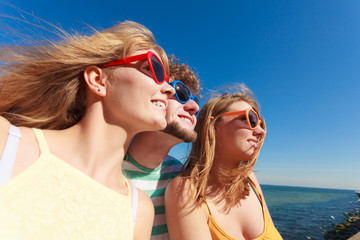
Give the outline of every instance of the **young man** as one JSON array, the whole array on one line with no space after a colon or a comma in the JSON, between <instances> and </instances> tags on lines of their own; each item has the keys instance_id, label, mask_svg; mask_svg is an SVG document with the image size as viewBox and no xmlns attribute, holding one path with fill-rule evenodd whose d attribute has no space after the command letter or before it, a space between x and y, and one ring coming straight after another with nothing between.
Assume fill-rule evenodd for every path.
<instances>
[{"instance_id":1,"label":"young man","mask_svg":"<svg viewBox=\"0 0 360 240\"><path fill-rule=\"evenodd\" d=\"M164 195L167 184L178 174L182 166L182 162L168 155L167 155L171 148L177 144L184 142L193 142L196 138L196 134L194 130L196 123L196 118L195 114L199 111L199 106L196 99L192 94L199 95L200 86L199 81L194 72L189 69L187 65L178 63L171 59L170 66L170 80L177 93L169 100L166 112L167 128L161 131L145 132L136 135L133 140L123 163L123 167L125 175L135 186L145 191L150 197L153 202L155 209L155 217L151 240L169 239L166 223L165 212Z\"/></svg>"}]
</instances>

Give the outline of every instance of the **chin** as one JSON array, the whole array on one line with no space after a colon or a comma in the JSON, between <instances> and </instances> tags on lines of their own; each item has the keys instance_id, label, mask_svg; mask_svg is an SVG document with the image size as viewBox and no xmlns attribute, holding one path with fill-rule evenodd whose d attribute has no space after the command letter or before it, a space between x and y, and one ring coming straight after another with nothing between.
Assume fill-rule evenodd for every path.
<instances>
[{"instance_id":1,"label":"chin","mask_svg":"<svg viewBox=\"0 0 360 240\"><path fill-rule=\"evenodd\" d=\"M169 134L185 142L193 142L196 140L197 136L196 132L194 130L186 129L182 129L180 125L178 123L174 122L169 122L167 126L163 131L164 132Z\"/></svg>"},{"instance_id":2,"label":"chin","mask_svg":"<svg viewBox=\"0 0 360 240\"><path fill-rule=\"evenodd\" d=\"M151 131L161 130L165 129L167 125L167 121L165 119L164 117L164 119L156 121L156 129L154 129Z\"/></svg>"},{"instance_id":3,"label":"chin","mask_svg":"<svg viewBox=\"0 0 360 240\"><path fill-rule=\"evenodd\" d=\"M167 127L167 123L164 117L161 118L161 117L156 118L152 117L154 118L147 118L145 121L145 118L140 119L136 125L137 132L155 131L162 130ZM131 123L133 124L136 122L134 121Z\"/></svg>"},{"instance_id":4,"label":"chin","mask_svg":"<svg viewBox=\"0 0 360 240\"><path fill-rule=\"evenodd\" d=\"M162 124L161 124L160 128L157 130L164 130L166 128L167 124L166 122Z\"/></svg>"},{"instance_id":5,"label":"chin","mask_svg":"<svg viewBox=\"0 0 360 240\"><path fill-rule=\"evenodd\" d=\"M165 119L165 115L166 114L162 115L158 113L159 114L153 114L149 117L147 119L147 123L149 124L148 128L150 128L144 131L153 131L162 130L166 128L167 124L166 117ZM145 120L144 118L143 120Z\"/></svg>"}]
</instances>

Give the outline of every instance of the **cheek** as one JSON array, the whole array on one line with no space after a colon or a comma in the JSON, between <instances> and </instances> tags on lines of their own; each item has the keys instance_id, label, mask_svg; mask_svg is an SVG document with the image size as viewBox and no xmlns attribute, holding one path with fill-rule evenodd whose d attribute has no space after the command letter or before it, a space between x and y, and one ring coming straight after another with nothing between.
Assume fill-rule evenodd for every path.
<instances>
[{"instance_id":1,"label":"cheek","mask_svg":"<svg viewBox=\"0 0 360 240\"><path fill-rule=\"evenodd\" d=\"M129 74L126 74L126 69L117 69L115 70L114 70L113 74L106 82L108 94L115 95L119 95L126 94L129 90L133 88L133 82L129 76Z\"/></svg>"},{"instance_id":2,"label":"cheek","mask_svg":"<svg viewBox=\"0 0 360 240\"><path fill-rule=\"evenodd\" d=\"M194 129L197 123L197 118L195 118L194 121Z\"/></svg>"},{"instance_id":3,"label":"cheek","mask_svg":"<svg viewBox=\"0 0 360 240\"><path fill-rule=\"evenodd\" d=\"M130 84L124 83L120 83L118 84L112 84L112 85L108 87L107 94L108 98L110 98L112 102L118 102L122 105L123 104L127 104L133 100L136 100L137 96L137 94L135 90Z\"/></svg>"},{"instance_id":4,"label":"cheek","mask_svg":"<svg viewBox=\"0 0 360 240\"><path fill-rule=\"evenodd\" d=\"M151 90L155 88L155 83L148 81L147 77L143 74L135 69L131 68L124 68L114 72L114 77L108 82L109 86L108 88L113 97L120 99L126 102L131 100L135 101L139 98L145 99L147 97L151 94Z\"/></svg>"},{"instance_id":5,"label":"cheek","mask_svg":"<svg viewBox=\"0 0 360 240\"><path fill-rule=\"evenodd\" d=\"M220 126L222 127L217 128L216 132L216 136L217 142L221 143L223 146L224 144L227 145L233 143L232 134L229 128L225 126Z\"/></svg>"},{"instance_id":6,"label":"cheek","mask_svg":"<svg viewBox=\"0 0 360 240\"><path fill-rule=\"evenodd\" d=\"M110 83L111 84L115 87L119 88L124 87L126 87L137 88L147 84L152 81L149 81L150 78L146 76L146 75L135 68L129 67L118 67L120 68L114 70L113 76ZM152 82L154 82L153 79Z\"/></svg>"},{"instance_id":7,"label":"cheek","mask_svg":"<svg viewBox=\"0 0 360 240\"><path fill-rule=\"evenodd\" d=\"M246 140L246 133L243 129L228 127L222 129L219 132L218 136L222 143L233 147L238 146L242 146Z\"/></svg>"},{"instance_id":8,"label":"cheek","mask_svg":"<svg viewBox=\"0 0 360 240\"><path fill-rule=\"evenodd\" d=\"M166 117L168 121L174 114L176 114L177 110L179 106L179 102L178 104L177 100L171 99L168 100L168 105L166 109Z\"/></svg>"}]
</instances>

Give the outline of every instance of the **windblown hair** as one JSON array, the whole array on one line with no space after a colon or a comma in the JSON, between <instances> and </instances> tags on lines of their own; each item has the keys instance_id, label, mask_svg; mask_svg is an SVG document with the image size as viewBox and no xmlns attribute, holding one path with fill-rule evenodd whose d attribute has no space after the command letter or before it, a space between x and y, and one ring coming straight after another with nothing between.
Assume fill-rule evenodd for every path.
<instances>
[{"instance_id":1,"label":"windblown hair","mask_svg":"<svg viewBox=\"0 0 360 240\"><path fill-rule=\"evenodd\" d=\"M217 122L222 121L221 114L227 112L232 104L241 101L247 102L260 116L259 107L254 98L252 92L242 84L237 87L241 89L234 93L225 93L208 101L202 108L197 118L197 124L195 130L198 136L196 140L192 145L191 152L184 166L183 176L190 181L190 196L189 201L193 201L192 204L197 207L204 203L206 196L221 196L221 201L226 200L225 207L229 209L239 203L241 199L246 198L249 194L250 189L246 179L252 171L263 142L263 137L259 142L258 152L248 165L241 165L241 160L235 169L224 169L222 168L212 169L214 159L215 155L216 137L215 127ZM210 186L209 181L210 173L217 178L221 185L220 187ZM261 126L266 132L266 127L263 121Z\"/></svg>"},{"instance_id":2,"label":"windblown hair","mask_svg":"<svg viewBox=\"0 0 360 240\"><path fill-rule=\"evenodd\" d=\"M0 114L6 118L14 125L50 129L65 129L80 121L86 110L86 88L83 77L83 71L89 66L93 65L100 66L111 61L128 56L138 50L154 49L159 55L163 62L165 69L169 73L168 59L163 49L155 43L155 39L151 31L142 25L131 21L124 21L110 28L100 31L93 29L94 33L90 36L85 36L78 33L70 34L55 26L61 38L59 41L50 41L46 44L41 45L13 46L0 46Z\"/></svg>"},{"instance_id":3,"label":"windblown hair","mask_svg":"<svg viewBox=\"0 0 360 240\"><path fill-rule=\"evenodd\" d=\"M182 82L187 86L189 87L193 94L199 96L197 97L201 97L200 93L202 89L200 87L200 83L199 79L197 75L194 71L190 69L188 65L183 63L180 64L180 59L177 59L174 55L170 55L170 77L174 80L178 80Z\"/></svg>"}]
</instances>

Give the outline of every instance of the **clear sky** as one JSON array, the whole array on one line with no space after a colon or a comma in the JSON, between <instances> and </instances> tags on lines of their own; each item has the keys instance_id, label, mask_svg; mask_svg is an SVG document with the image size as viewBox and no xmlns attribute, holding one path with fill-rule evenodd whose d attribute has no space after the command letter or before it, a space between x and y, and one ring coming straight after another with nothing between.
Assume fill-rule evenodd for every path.
<instances>
[{"instance_id":1,"label":"clear sky","mask_svg":"<svg viewBox=\"0 0 360 240\"><path fill-rule=\"evenodd\" d=\"M107 28L120 21L131 20L144 24L153 32L159 44L170 54L175 54L181 61L190 65L199 75L205 95L210 91L235 82L244 83L252 89L261 106L262 112L266 120L268 133L255 168L260 183L266 184L350 189L360 189L360 59L360 0L318 0L244 1L240 0L226 1L197 1L193 0L173 1L122 1L64 0L60 1L38 0L0 0L0 15L21 16L5 3L10 3L19 8L49 22L60 25L66 30L76 29L82 31L86 29L88 24L97 28ZM185 158L189 147L183 143L170 152L177 157ZM7 36L0 35L0 42L8 41ZM27 20L34 22L31 17L26 16ZM0 24L7 19L0 18Z\"/></svg>"}]
</instances>

